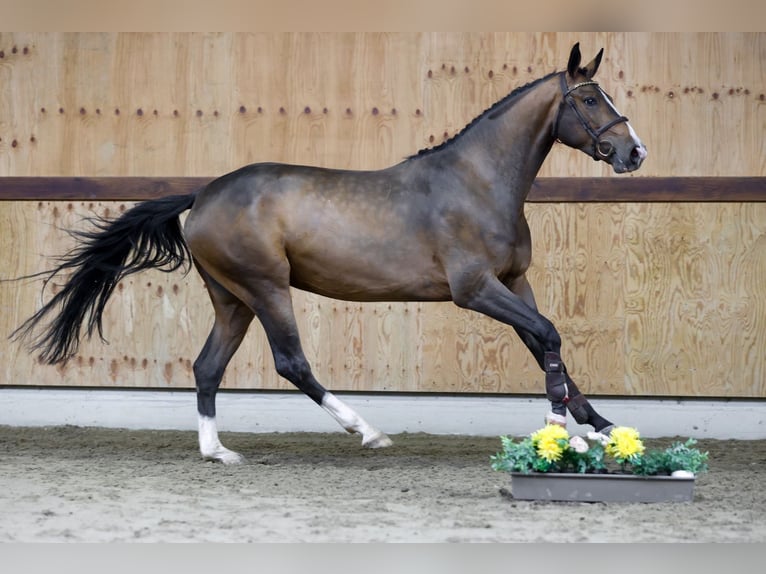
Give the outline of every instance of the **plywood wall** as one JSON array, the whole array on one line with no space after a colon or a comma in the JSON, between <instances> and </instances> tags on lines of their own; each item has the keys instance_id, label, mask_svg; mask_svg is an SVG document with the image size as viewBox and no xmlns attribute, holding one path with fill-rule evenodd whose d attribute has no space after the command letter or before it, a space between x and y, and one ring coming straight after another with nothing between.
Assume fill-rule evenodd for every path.
<instances>
[{"instance_id":1,"label":"plywood wall","mask_svg":"<svg viewBox=\"0 0 766 574\"><path fill-rule=\"evenodd\" d=\"M639 176L761 175L766 167L766 145L762 136L766 110L766 34L679 34L675 33L315 34L37 34L0 33L0 175L140 175L149 176L218 175L250 161L274 160L359 169L383 167L462 129L473 117L514 88L554 70L564 68L573 42L580 41L584 58L591 58L602 46L606 51L598 78L646 142L652 155ZM580 154L557 150L544 165L541 176L611 175L608 168Z\"/></svg>"},{"instance_id":2,"label":"plywood wall","mask_svg":"<svg viewBox=\"0 0 766 574\"><path fill-rule=\"evenodd\" d=\"M0 34L0 176L215 176L253 161L282 161L356 169L380 168L455 134L476 115L517 86L564 66L572 43L579 40L586 58L604 46L605 58L598 78L647 144L651 157L634 176L766 176L766 34L661 34L639 33L557 34L4 34ZM766 397L766 203L606 203L602 204L527 204L534 243L534 262L529 274L540 307L561 330L565 360L583 388L590 394ZM333 389L401 391L542 393L543 377L511 329L448 304L350 304L296 292L296 306L306 351L319 379ZM124 282L111 302L105 323L109 345L86 343L77 358L61 368L41 366L15 344L0 345L1 384L193 387L191 365L210 328L212 311L196 275L146 273ZM63 228L75 227L91 212L116 214L129 203L54 201L0 203L0 277L39 271L68 244ZM223 383L228 388L289 388L276 375L260 326L255 324ZM7 333L39 305L39 283L1 283L2 331ZM605 166L571 150L555 147L540 175L614 177Z\"/></svg>"}]
</instances>

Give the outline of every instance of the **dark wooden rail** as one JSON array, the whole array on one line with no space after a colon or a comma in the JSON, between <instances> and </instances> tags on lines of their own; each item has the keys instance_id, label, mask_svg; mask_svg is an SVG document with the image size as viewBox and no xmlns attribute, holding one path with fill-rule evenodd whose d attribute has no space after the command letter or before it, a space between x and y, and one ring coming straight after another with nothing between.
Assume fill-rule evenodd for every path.
<instances>
[{"instance_id":1,"label":"dark wooden rail","mask_svg":"<svg viewBox=\"0 0 766 574\"><path fill-rule=\"evenodd\" d=\"M766 201L766 177L613 177L551 178L536 179L528 198L530 202L759 202ZM213 179L212 177L0 177L0 200L57 200L140 201L167 195L188 193L202 187Z\"/></svg>"}]
</instances>

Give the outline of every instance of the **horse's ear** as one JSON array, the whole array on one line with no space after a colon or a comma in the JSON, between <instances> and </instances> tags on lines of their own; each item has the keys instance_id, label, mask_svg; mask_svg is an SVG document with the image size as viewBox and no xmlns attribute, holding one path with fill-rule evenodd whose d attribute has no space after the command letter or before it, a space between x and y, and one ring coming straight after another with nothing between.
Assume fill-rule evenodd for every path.
<instances>
[{"instance_id":1,"label":"horse's ear","mask_svg":"<svg viewBox=\"0 0 766 574\"><path fill-rule=\"evenodd\" d=\"M581 54L578 41L572 48L567 66L567 71L570 77L574 77L577 73L580 64L581 58Z\"/></svg>"},{"instance_id":2,"label":"horse's ear","mask_svg":"<svg viewBox=\"0 0 766 574\"><path fill-rule=\"evenodd\" d=\"M596 73L600 64L603 54L603 47L598 53L594 59L584 69L585 75L587 79L591 79Z\"/></svg>"}]
</instances>

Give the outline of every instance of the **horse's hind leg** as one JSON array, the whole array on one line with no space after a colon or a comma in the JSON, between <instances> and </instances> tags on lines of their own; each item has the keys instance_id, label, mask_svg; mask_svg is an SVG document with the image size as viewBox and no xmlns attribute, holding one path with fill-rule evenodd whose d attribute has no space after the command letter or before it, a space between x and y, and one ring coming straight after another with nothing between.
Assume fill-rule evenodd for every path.
<instances>
[{"instance_id":1,"label":"horse's hind leg","mask_svg":"<svg viewBox=\"0 0 766 574\"><path fill-rule=\"evenodd\" d=\"M265 329L272 351L277 372L297 387L335 418L347 432L362 434L362 445L369 448L380 448L389 446L393 443L386 435L369 424L351 408L325 389L316 379L303 352L295 319L288 287L271 285L258 291L254 298L254 308Z\"/></svg>"},{"instance_id":2,"label":"horse's hind leg","mask_svg":"<svg viewBox=\"0 0 766 574\"><path fill-rule=\"evenodd\" d=\"M219 440L216 422L216 395L226 367L241 343L254 316L253 312L243 303L214 280L198 266L211 298L215 312L215 322L206 342L193 367L197 392L199 448L203 458L222 462L226 464L236 464L243 462L243 456L224 447Z\"/></svg>"},{"instance_id":3,"label":"horse's hind leg","mask_svg":"<svg viewBox=\"0 0 766 574\"><path fill-rule=\"evenodd\" d=\"M515 326L514 328L546 374L546 393L551 403L551 411L546 417L546 422L565 425L567 409L572 414L578 424L591 424L597 432L608 432L614 424L598 414L568 374L560 355L560 349L546 350L541 342L530 332ZM525 276L521 276L511 283L510 290L519 296L528 306L537 311L537 307L532 290Z\"/></svg>"}]
</instances>

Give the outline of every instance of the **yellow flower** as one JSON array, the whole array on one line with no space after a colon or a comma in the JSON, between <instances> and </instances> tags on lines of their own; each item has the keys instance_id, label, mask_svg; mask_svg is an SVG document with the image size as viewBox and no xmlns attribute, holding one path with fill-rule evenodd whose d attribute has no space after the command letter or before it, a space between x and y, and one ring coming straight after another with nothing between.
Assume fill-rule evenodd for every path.
<instances>
[{"instance_id":1,"label":"yellow flower","mask_svg":"<svg viewBox=\"0 0 766 574\"><path fill-rule=\"evenodd\" d=\"M640 438L639 432L635 428L627 427L615 427L610 434L610 439L605 448L606 452L619 461L623 461L633 456L642 454L645 448Z\"/></svg>"},{"instance_id":2,"label":"yellow flower","mask_svg":"<svg viewBox=\"0 0 766 574\"><path fill-rule=\"evenodd\" d=\"M550 462L558 461L561 457L569 437L567 430L563 427L556 425L547 425L543 428L530 435L539 456Z\"/></svg>"},{"instance_id":3,"label":"yellow flower","mask_svg":"<svg viewBox=\"0 0 766 574\"><path fill-rule=\"evenodd\" d=\"M549 424L531 435L534 444L543 439L549 438L554 440L559 439L569 439L569 434L565 427L553 424Z\"/></svg>"}]
</instances>

